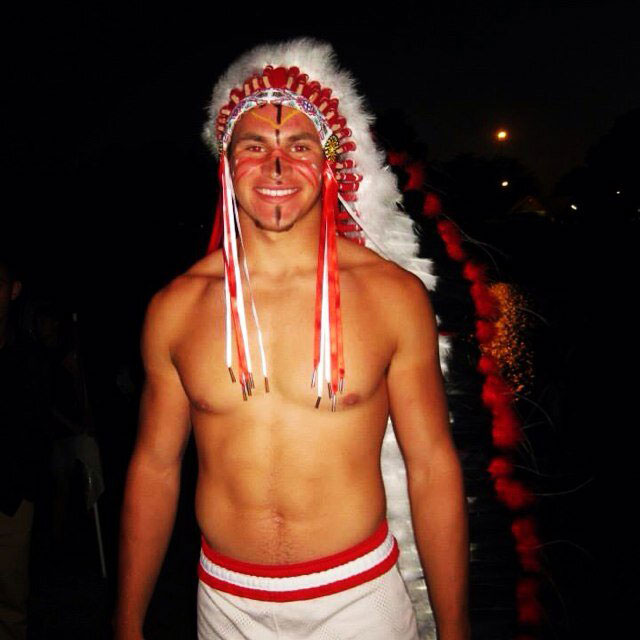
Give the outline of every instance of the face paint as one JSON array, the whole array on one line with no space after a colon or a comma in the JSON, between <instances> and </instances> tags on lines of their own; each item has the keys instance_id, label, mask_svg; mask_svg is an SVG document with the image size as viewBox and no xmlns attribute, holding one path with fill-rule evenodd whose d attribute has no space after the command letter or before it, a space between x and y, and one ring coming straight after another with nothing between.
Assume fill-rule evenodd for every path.
<instances>
[{"instance_id":1,"label":"face paint","mask_svg":"<svg viewBox=\"0 0 640 640\"><path fill-rule=\"evenodd\" d=\"M291 228L295 222L320 203L322 176L320 168L323 158L323 151L318 134L312 122L297 110L279 105L268 104L258 109L253 109L240 118L235 126L232 147L233 183L239 207L261 229L282 231Z\"/></svg>"}]
</instances>

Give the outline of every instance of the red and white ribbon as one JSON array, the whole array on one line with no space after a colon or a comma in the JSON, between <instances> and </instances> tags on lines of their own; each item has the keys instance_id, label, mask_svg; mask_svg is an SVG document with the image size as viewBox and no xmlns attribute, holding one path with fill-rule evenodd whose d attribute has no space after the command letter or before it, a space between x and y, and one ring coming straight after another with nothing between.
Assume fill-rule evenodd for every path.
<instances>
[{"instance_id":1,"label":"red and white ribbon","mask_svg":"<svg viewBox=\"0 0 640 640\"><path fill-rule=\"evenodd\" d=\"M239 264L236 229L237 225L242 251L243 270L249 291L249 299L257 332L263 373L265 382L265 391L269 391L267 370L262 335L251 287L241 229L233 187L226 154L222 154L220 160L219 177L222 188L223 248L225 272L226 337L225 344L226 363L233 382L235 377L232 368L232 333L235 334L238 355L239 377L245 399L252 394L252 390L255 386L251 356L248 338L248 330L246 321L242 280Z\"/></svg>"},{"instance_id":2,"label":"red and white ribbon","mask_svg":"<svg viewBox=\"0 0 640 640\"><path fill-rule=\"evenodd\" d=\"M324 383L327 383L332 412L336 410L337 392L342 392L345 372L343 353L343 348L336 229L336 215L338 207L338 185L329 161L325 159L323 170L322 216L319 243L316 285L316 300L314 330L314 350L312 386L317 386L316 408L322 399Z\"/></svg>"}]
</instances>

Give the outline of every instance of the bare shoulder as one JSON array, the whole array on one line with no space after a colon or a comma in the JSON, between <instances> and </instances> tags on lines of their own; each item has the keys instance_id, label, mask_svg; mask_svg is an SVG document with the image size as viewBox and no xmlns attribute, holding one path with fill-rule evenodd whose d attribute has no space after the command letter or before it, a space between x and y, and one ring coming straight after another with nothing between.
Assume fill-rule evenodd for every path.
<instances>
[{"instance_id":1,"label":"bare shoulder","mask_svg":"<svg viewBox=\"0 0 640 640\"><path fill-rule=\"evenodd\" d=\"M148 304L143 331L143 343L145 338L155 343L162 341L164 346L169 348L174 338L178 337L186 319L193 308L207 293L211 287L219 286L223 279L222 257L221 252L217 251L198 261L182 274L174 278L170 282L155 293Z\"/></svg>"},{"instance_id":2,"label":"bare shoulder","mask_svg":"<svg viewBox=\"0 0 640 640\"><path fill-rule=\"evenodd\" d=\"M430 307L429 294L424 284L419 278L396 263L382 257L372 250L349 241L342 238L344 244L338 245L341 252L341 265L344 258L344 270L358 280L358 285L374 293L376 297L384 302L386 306L392 306L397 310L402 309L407 312L416 307L416 313L425 311L425 305Z\"/></svg>"},{"instance_id":3,"label":"bare shoulder","mask_svg":"<svg viewBox=\"0 0 640 640\"><path fill-rule=\"evenodd\" d=\"M175 306L179 308L188 303L195 297L204 293L207 287L214 286L223 279L224 275L222 261L222 251L216 251L206 256L192 265L188 270L173 279L153 296L152 301L156 307L168 309Z\"/></svg>"},{"instance_id":4,"label":"bare shoulder","mask_svg":"<svg viewBox=\"0 0 640 640\"><path fill-rule=\"evenodd\" d=\"M373 317L385 327L386 335L393 345L393 351L396 355L402 353L410 359L413 354L424 353L435 354L437 342L437 328L435 316L428 292L424 284L417 276L391 261L385 259L369 249L356 245L351 249L344 250L345 268L344 273L361 294L362 313L366 313L367 317Z\"/></svg>"}]
</instances>

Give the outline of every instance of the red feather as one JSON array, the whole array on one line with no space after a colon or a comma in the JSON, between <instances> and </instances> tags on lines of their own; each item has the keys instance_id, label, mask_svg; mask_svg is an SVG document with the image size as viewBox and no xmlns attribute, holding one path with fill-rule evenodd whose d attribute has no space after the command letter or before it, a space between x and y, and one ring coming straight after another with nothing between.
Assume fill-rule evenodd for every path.
<instances>
[{"instance_id":1,"label":"red feather","mask_svg":"<svg viewBox=\"0 0 640 640\"><path fill-rule=\"evenodd\" d=\"M482 393L486 406L493 407L508 406L511 401L511 396L512 392L510 388L499 375L488 375L485 380Z\"/></svg>"},{"instance_id":2,"label":"red feather","mask_svg":"<svg viewBox=\"0 0 640 640\"><path fill-rule=\"evenodd\" d=\"M499 456L494 458L487 469L493 478L497 478L511 475L513 472L513 465L510 461L503 457Z\"/></svg>"},{"instance_id":3,"label":"red feather","mask_svg":"<svg viewBox=\"0 0 640 640\"><path fill-rule=\"evenodd\" d=\"M499 370L498 364L494 358L488 355L484 354L479 359L477 365L477 370L485 375L493 374L497 374Z\"/></svg>"},{"instance_id":4,"label":"red feather","mask_svg":"<svg viewBox=\"0 0 640 640\"><path fill-rule=\"evenodd\" d=\"M458 244L451 243L445 246L448 256L454 261L461 262L468 258L467 254L462 247Z\"/></svg>"},{"instance_id":5,"label":"red feather","mask_svg":"<svg viewBox=\"0 0 640 640\"><path fill-rule=\"evenodd\" d=\"M482 282L476 281L470 286L470 293L474 301L476 308L477 314L482 317L497 318L499 309L498 304L496 299L486 285Z\"/></svg>"},{"instance_id":6,"label":"red feather","mask_svg":"<svg viewBox=\"0 0 640 640\"><path fill-rule=\"evenodd\" d=\"M407 162L408 158L407 154L405 152L387 151L387 159L390 165L395 166L399 166L403 165Z\"/></svg>"},{"instance_id":7,"label":"red feather","mask_svg":"<svg viewBox=\"0 0 640 640\"><path fill-rule=\"evenodd\" d=\"M540 622L542 612L541 607L537 599L538 584L536 580L532 578L523 578L518 582L517 589L518 613L518 618L519 622L529 624L535 624Z\"/></svg>"},{"instance_id":8,"label":"red feather","mask_svg":"<svg viewBox=\"0 0 640 640\"><path fill-rule=\"evenodd\" d=\"M473 282L481 280L485 281L486 275L486 268L485 266L473 261L468 261L464 266L462 272L464 278Z\"/></svg>"},{"instance_id":9,"label":"red feather","mask_svg":"<svg viewBox=\"0 0 640 640\"><path fill-rule=\"evenodd\" d=\"M429 217L436 216L442 212L442 206L440 200L436 194L432 193L427 193L424 200L423 209L423 213Z\"/></svg>"},{"instance_id":10,"label":"red feather","mask_svg":"<svg viewBox=\"0 0 640 640\"><path fill-rule=\"evenodd\" d=\"M519 422L510 406L504 406L494 413L493 428L492 432L494 445L499 448L510 448L515 447L520 439L520 435Z\"/></svg>"},{"instance_id":11,"label":"red feather","mask_svg":"<svg viewBox=\"0 0 640 640\"><path fill-rule=\"evenodd\" d=\"M529 516L515 519L511 528L513 534L516 541L516 548L523 568L528 571L540 571L540 564L538 558L538 550L540 543L535 531L535 524L533 518Z\"/></svg>"},{"instance_id":12,"label":"red feather","mask_svg":"<svg viewBox=\"0 0 640 640\"><path fill-rule=\"evenodd\" d=\"M405 171L409 174L409 179L403 190L419 190L422 186L424 182L424 167L419 163L416 162L404 167Z\"/></svg>"},{"instance_id":13,"label":"red feather","mask_svg":"<svg viewBox=\"0 0 640 640\"><path fill-rule=\"evenodd\" d=\"M490 343L493 339L495 335L495 327L493 323L485 320L476 320L476 337L481 344L485 344Z\"/></svg>"},{"instance_id":14,"label":"red feather","mask_svg":"<svg viewBox=\"0 0 640 640\"><path fill-rule=\"evenodd\" d=\"M457 261L461 261L467 258L466 252L462 249L461 242L461 236L457 227L451 222L447 220L440 220L437 224L437 228L445 245L446 251L451 258Z\"/></svg>"},{"instance_id":15,"label":"red feather","mask_svg":"<svg viewBox=\"0 0 640 640\"><path fill-rule=\"evenodd\" d=\"M534 500L533 494L517 480L505 477L501 477L496 479L494 486L497 496L505 505L514 510L519 509L531 504Z\"/></svg>"}]
</instances>

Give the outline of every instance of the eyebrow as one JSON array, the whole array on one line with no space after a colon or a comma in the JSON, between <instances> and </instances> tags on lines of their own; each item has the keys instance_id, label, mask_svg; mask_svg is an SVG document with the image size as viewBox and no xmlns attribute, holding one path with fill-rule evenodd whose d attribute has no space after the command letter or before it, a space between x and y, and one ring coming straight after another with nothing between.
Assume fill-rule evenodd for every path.
<instances>
[{"instance_id":1,"label":"eyebrow","mask_svg":"<svg viewBox=\"0 0 640 640\"><path fill-rule=\"evenodd\" d=\"M286 141L295 142L302 140L308 140L320 144L319 136L317 134L313 134L308 132L302 132L304 133L295 134L285 137Z\"/></svg>"},{"instance_id":2,"label":"eyebrow","mask_svg":"<svg viewBox=\"0 0 640 640\"><path fill-rule=\"evenodd\" d=\"M268 144L270 143L270 139L255 132L247 131L246 132L239 134L237 138L233 137L231 143L230 148L231 154L237 144L245 141L260 142L258 143ZM309 141L322 146L318 135L308 132L300 132L302 133L292 134L284 138L283 143L288 144L294 143L300 141Z\"/></svg>"},{"instance_id":3,"label":"eyebrow","mask_svg":"<svg viewBox=\"0 0 640 640\"><path fill-rule=\"evenodd\" d=\"M248 140L267 143L267 138L256 133L247 132L239 135L235 141L235 143Z\"/></svg>"},{"instance_id":4,"label":"eyebrow","mask_svg":"<svg viewBox=\"0 0 640 640\"><path fill-rule=\"evenodd\" d=\"M296 134L291 134L283 139L289 142L296 142L302 140L308 140L320 144L319 136L317 134L313 134L309 132L304 132ZM234 142L248 141L246 140L268 143L271 139L250 131L240 134Z\"/></svg>"}]
</instances>

